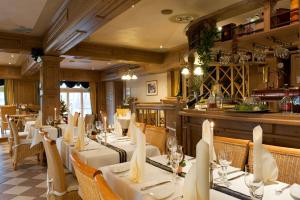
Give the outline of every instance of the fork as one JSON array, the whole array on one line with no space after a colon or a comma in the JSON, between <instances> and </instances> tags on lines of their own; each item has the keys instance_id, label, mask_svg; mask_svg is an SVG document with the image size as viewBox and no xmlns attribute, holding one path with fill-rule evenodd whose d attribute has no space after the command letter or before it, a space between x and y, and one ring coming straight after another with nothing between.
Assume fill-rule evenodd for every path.
<instances>
[{"instance_id":1,"label":"fork","mask_svg":"<svg viewBox=\"0 0 300 200\"><path fill-rule=\"evenodd\" d=\"M275 191L277 192L275 193L281 194L284 190L288 189L291 185L292 184L289 184L283 187L279 188L278 187Z\"/></svg>"}]
</instances>

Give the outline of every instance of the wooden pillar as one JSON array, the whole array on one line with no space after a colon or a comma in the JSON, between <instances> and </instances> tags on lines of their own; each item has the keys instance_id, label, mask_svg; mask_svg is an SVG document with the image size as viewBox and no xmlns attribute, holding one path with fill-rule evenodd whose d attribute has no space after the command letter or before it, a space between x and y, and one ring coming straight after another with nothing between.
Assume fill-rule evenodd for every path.
<instances>
[{"instance_id":1,"label":"wooden pillar","mask_svg":"<svg viewBox=\"0 0 300 200\"><path fill-rule=\"evenodd\" d=\"M277 0L264 0L264 31L270 31L271 27L271 17L273 13L271 12L273 12L273 8L274 8L277 2Z\"/></svg>"},{"instance_id":2,"label":"wooden pillar","mask_svg":"<svg viewBox=\"0 0 300 200\"><path fill-rule=\"evenodd\" d=\"M41 89L40 87L41 93L40 91L41 99L41 106L43 123L44 125L48 116L53 116L54 119L54 108L57 108L57 117L59 116L60 104L60 70L60 63L62 59L62 58L55 56L43 56L42 59L42 65L40 69L40 83Z\"/></svg>"}]
</instances>

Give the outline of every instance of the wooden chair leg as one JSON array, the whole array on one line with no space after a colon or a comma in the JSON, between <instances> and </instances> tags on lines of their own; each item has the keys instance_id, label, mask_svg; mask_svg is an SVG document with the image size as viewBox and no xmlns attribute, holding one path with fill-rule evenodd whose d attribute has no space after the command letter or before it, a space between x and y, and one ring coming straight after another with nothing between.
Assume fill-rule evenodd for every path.
<instances>
[{"instance_id":1,"label":"wooden chair leg","mask_svg":"<svg viewBox=\"0 0 300 200\"><path fill-rule=\"evenodd\" d=\"M44 152L41 152L39 155L40 165L43 165L44 156Z\"/></svg>"}]
</instances>

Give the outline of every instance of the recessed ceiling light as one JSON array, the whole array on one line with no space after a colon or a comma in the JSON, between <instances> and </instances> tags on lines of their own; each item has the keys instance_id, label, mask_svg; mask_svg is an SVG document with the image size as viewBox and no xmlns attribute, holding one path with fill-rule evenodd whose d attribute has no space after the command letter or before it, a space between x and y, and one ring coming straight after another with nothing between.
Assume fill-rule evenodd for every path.
<instances>
[{"instance_id":1,"label":"recessed ceiling light","mask_svg":"<svg viewBox=\"0 0 300 200\"><path fill-rule=\"evenodd\" d=\"M161 9L161 14L165 15L169 15L173 13L173 10L169 9L163 9L162 11Z\"/></svg>"},{"instance_id":2,"label":"recessed ceiling light","mask_svg":"<svg viewBox=\"0 0 300 200\"><path fill-rule=\"evenodd\" d=\"M134 8L135 8L135 4L132 4L131 7Z\"/></svg>"},{"instance_id":3,"label":"recessed ceiling light","mask_svg":"<svg viewBox=\"0 0 300 200\"><path fill-rule=\"evenodd\" d=\"M160 45L160 49L164 48L163 47L163 45Z\"/></svg>"},{"instance_id":4,"label":"recessed ceiling light","mask_svg":"<svg viewBox=\"0 0 300 200\"><path fill-rule=\"evenodd\" d=\"M106 63L109 65L112 63L110 62Z\"/></svg>"},{"instance_id":5,"label":"recessed ceiling light","mask_svg":"<svg viewBox=\"0 0 300 200\"><path fill-rule=\"evenodd\" d=\"M14 56L15 55L11 54L11 58L14 58Z\"/></svg>"},{"instance_id":6,"label":"recessed ceiling light","mask_svg":"<svg viewBox=\"0 0 300 200\"><path fill-rule=\"evenodd\" d=\"M173 15L174 16L170 17L170 21L172 22L179 23L189 23L198 17L196 16L198 15L192 14L187 14L189 13L185 14Z\"/></svg>"},{"instance_id":7,"label":"recessed ceiling light","mask_svg":"<svg viewBox=\"0 0 300 200\"><path fill-rule=\"evenodd\" d=\"M222 27L218 27L218 29L217 27L218 31L222 31Z\"/></svg>"},{"instance_id":8,"label":"recessed ceiling light","mask_svg":"<svg viewBox=\"0 0 300 200\"><path fill-rule=\"evenodd\" d=\"M13 63L10 62L7 64L11 65Z\"/></svg>"}]
</instances>

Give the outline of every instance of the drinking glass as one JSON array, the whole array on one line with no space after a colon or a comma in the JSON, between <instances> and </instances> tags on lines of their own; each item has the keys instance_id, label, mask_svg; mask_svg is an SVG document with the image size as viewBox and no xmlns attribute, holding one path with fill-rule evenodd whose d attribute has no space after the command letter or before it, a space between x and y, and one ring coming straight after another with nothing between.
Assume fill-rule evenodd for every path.
<instances>
[{"instance_id":1,"label":"drinking glass","mask_svg":"<svg viewBox=\"0 0 300 200\"><path fill-rule=\"evenodd\" d=\"M101 121L96 121L95 123L96 129L100 131L101 133L103 130L103 125Z\"/></svg>"},{"instance_id":2,"label":"drinking glass","mask_svg":"<svg viewBox=\"0 0 300 200\"><path fill-rule=\"evenodd\" d=\"M48 116L47 120L46 121L48 125L52 125L53 121L53 116Z\"/></svg>"},{"instance_id":3,"label":"drinking glass","mask_svg":"<svg viewBox=\"0 0 300 200\"><path fill-rule=\"evenodd\" d=\"M94 126L90 123L89 122L86 126L86 128L87 138L90 134L91 135L93 127Z\"/></svg>"},{"instance_id":4,"label":"drinking glass","mask_svg":"<svg viewBox=\"0 0 300 200\"><path fill-rule=\"evenodd\" d=\"M244 177L244 181L249 190L250 196L252 200L261 200L263 199L264 191L264 184L262 180L256 179L255 180L254 175L249 173L247 169L248 169L247 166L245 172L246 170Z\"/></svg>"},{"instance_id":5,"label":"drinking glass","mask_svg":"<svg viewBox=\"0 0 300 200\"><path fill-rule=\"evenodd\" d=\"M182 146L178 145L174 146L170 149L171 153L170 151L170 157L171 167L173 171L173 180L175 183L176 179L178 170L180 162L181 162L184 156L182 149Z\"/></svg>"},{"instance_id":6,"label":"drinking glass","mask_svg":"<svg viewBox=\"0 0 300 200\"><path fill-rule=\"evenodd\" d=\"M170 165L170 161L171 151L172 148L177 146L177 140L175 136L169 136L167 139L167 157L168 161L167 165Z\"/></svg>"},{"instance_id":7,"label":"drinking glass","mask_svg":"<svg viewBox=\"0 0 300 200\"><path fill-rule=\"evenodd\" d=\"M218 157L219 163L221 166L221 177L220 179L221 183L219 184L226 186L226 187L230 186L231 183L228 180L227 175L228 167L231 165L232 161L232 151L227 150L223 150L219 152Z\"/></svg>"}]
</instances>

